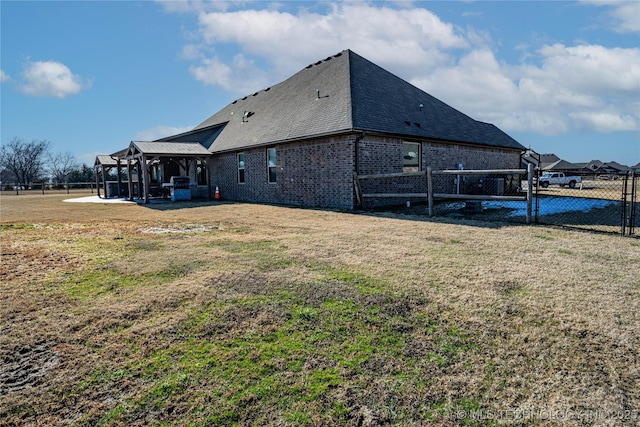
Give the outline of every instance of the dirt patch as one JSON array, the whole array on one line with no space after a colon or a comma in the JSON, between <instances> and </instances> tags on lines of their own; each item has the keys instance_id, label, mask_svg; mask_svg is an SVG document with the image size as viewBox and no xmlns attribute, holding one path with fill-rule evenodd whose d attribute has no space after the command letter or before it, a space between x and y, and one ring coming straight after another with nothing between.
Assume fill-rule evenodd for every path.
<instances>
[{"instance_id":1,"label":"dirt patch","mask_svg":"<svg viewBox=\"0 0 640 427\"><path fill-rule=\"evenodd\" d=\"M18 347L9 349L4 348L0 349L0 389L7 393L11 393L19 391L26 388L36 387L44 383L46 375L59 364L59 357L57 353L51 350L50 346L45 342L37 342L30 345L22 345Z\"/></svg>"},{"instance_id":2,"label":"dirt patch","mask_svg":"<svg viewBox=\"0 0 640 427\"><path fill-rule=\"evenodd\" d=\"M176 234L182 234L195 233L210 232L215 230L219 230L222 228L220 227L204 226L200 225L190 224L185 224L184 226L176 227L151 227L145 228L138 230L142 233L147 234L165 234L169 233Z\"/></svg>"}]
</instances>

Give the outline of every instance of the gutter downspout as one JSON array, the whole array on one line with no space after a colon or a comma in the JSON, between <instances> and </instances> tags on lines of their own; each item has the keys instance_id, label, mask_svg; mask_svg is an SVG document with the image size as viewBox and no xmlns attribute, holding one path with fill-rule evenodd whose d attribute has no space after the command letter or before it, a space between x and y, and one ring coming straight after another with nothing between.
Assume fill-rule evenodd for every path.
<instances>
[{"instance_id":1,"label":"gutter downspout","mask_svg":"<svg viewBox=\"0 0 640 427\"><path fill-rule=\"evenodd\" d=\"M353 171L354 180L353 185L357 203L362 207L364 207L364 201L361 197L361 192L358 179L359 165L359 152L360 154L359 145L360 141L365 137L366 133L363 129L360 136L356 137L354 141L355 146L355 150L354 173Z\"/></svg>"},{"instance_id":2,"label":"gutter downspout","mask_svg":"<svg viewBox=\"0 0 640 427\"><path fill-rule=\"evenodd\" d=\"M354 165L355 171L356 175L359 171L359 152L360 152L359 148L359 144L362 139L366 136L366 132L365 131L361 131L361 135L357 137L354 141L355 147L355 160Z\"/></svg>"}]
</instances>

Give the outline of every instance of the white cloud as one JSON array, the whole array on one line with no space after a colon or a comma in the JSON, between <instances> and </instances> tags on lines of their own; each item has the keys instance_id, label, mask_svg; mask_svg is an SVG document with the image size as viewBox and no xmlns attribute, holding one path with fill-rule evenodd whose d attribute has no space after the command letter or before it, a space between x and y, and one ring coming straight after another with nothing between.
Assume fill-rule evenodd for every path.
<instances>
[{"instance_id":1,"label":"white cloud","mask_svg":"<svg viewBox=\"0 0 640 427\"><path fill-rule=\"evenodd\" d=\"M609 8L608 14L611 19L611 26L613 31L621 33L640 32L640 2L633 0L583 0L582 3L595 5L598 6L605 6Z\"/></svg>"},{"instance_id":2,"label":"white cloud","mask_svg":"<svg viewBox=\"0 0 640 427\"><path fill-rule=\"evenodd\" d=\"M326 14L312 13L302 9L296 14L271 9L265 10L244 10L226 13L222 12L199 12L200 32L203 42L211 46L222 44L238 44L243 54L241 61L235 56L229 64L220 55L202 60L200 64L190 68L197 79L209 84L217 84L227 89L235 88L235 93L247 85L249 56L267 63L270 68L256 79L250 80L278 81L289 76L307 64L349 48L371 60L394 71L405 69L416 71L452 60L446 50L469 47L467 40L450 24L444 23L433 12L420 8L402 9L380 8L364 3L350 4L331 4ZM251 91L263 86L263 84L247 89ZM258 68L251 70L251 75L258 73ZM193 52L193 48L189 47L186 52ZM212 77L210 73L221 73Z\"/></svg>"},{"instance_id":3,"label":"white cloud","mask_svg":"<svg viewBox=\"0 0 640 427\"><path fill-rule=\"evenodd\" d=\"M198 59L202 57L200 50L196 45L192 44L188 44L183 47L181 54L181 58L188 60L194 60Z\"/></svg>"},{"instance_id":4,"label":"white cloud","mask_svg":"<svg viewBox=\"0 0 640 427\"><path fill-rule=\"evenodd\" d=\"M601 132L640 130L640 113L637 102L640 91L640 49L607 48L595 45L586 45L569 47L557 44L552 46L545 46L538 51L539 65L527 65L511 66L497 61L493 53L489 50L471 51L460 59L454 66L444 66L413 81L413 83L475 118L492 122L504 129L514 131L529 131L549 135L557 135L573 130L585 130Z\"/></svg>"},{"instance_id":5,"label":"white cloud","mask_svg":"<svg viewBox=\"0 0 640 427\"><path fill-rule=\"evenodd\" d=\"M174 127L161 125L148 129L139 132L134 136L133 140L140 141L153 141L162 138L190 131L192 130L194 126L178 127Z\"/></svg>"},{"instance_id":6,"label":"white cloud","mask_svg":"<svg viewBox=\"0 0 640 427\"><path fill-rule=\"evenodd\" d=\"M463 29L443 21L435 14L410 2L397 9L363 2L329 3L324 13L301 8L294 12L274 7L257 10L247 9L229 12L198 7L191 3L191 10L198 12L200 41L185 46L183 56L196 62L189 69L196 79L206 84L219 86L237 95L247 94L290 76L308 64L348 48L477 119L494 123L506 131L530 131L550 135L586 130L605 132L624 130L640 130L640 111L637 100L640 89L640 48L612 48L586 43L572 46L550 43L534 49L520 42L514 49L523 51L520 64L508 64L497 59L490 33L486 30L470 27ZM608 2L616 11L626 8L622 2ZM238 53L231 57L224 56L229 46ZM205 55L205 51L215 51L215 55Z\"/></svg>"},{"instance_id":7,"label":"white cloud","mask_svg":"<svg viewBox=\"0 0 640 427\"><path fill-rule=\"evenodd\" d=\"M233 59L232 63L229 65L223 62L217 57L203 59L201 63L202 65L190 67L189 71L194 75L197 80L201 81L206 85L217 85L232 93L241 94L245 94L267 86L270 83L265 72L256 66L252 60L248 60L244 55L238 54Z\"/></svg>"},{"instance_id":8,"label":"white cloud","mask_svg":"<svg viewBox=\"0 0 640 427\"><path fill-rule=\"evenodd\" d=\"M0 70L0 82L3 82L11 80L10 76L7 74L2 70Z\"/></svg>"},{"instance_id":9,"label":"white cloud","mask_svg":"<svg viewBox=\"0 0 640 427\"><path fill-rule=\"evenodd\" d=\"M614 108L610 108L609 111L605 110L595 111L579 111L574 113L570 113L571 118L584 128L597 132L605 133L615 131L634 131L639 129L638 122L638 117L634 117L628 114L622 113Z\"/></svg>"},{"instance_id":10,"label":"white cloud","mask_svg":"<svg viewBox=\"0 0 640 427\"><path fill-rule=\"evenodd\" d=\"M80 77L71 73L71 70L65 65L61 63L53 61L28 62L22 74L23 83L19 88L25 93L32 96L51 97L63 98L69 95L76 94L82 90L91 86L91 82L85 81Z\"/></svg>"}]
</instances>

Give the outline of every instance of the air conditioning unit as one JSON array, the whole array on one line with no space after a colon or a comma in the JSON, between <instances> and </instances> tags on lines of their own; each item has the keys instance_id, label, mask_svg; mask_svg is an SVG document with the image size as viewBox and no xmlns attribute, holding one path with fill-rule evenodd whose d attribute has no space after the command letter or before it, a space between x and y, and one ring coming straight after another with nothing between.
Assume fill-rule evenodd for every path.
<instances>
[{"instance_id":1,"label":"air conditioning unit","mask_svg":"<svg viewBox=\"0 0 640 427\"><path fill-rule=\"evenodd\" d=\"M504 178L482 178L480 181L480 185L482 189L482 194L487 195L499 196L503 196L505 187Z\"/></svg>"}]
</instances>

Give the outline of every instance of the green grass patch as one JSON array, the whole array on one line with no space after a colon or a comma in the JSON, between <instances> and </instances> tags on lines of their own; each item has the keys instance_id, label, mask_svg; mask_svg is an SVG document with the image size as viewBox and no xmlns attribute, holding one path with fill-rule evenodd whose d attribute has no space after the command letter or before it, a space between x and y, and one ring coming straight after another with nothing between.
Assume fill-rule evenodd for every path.
<instances>
[{"instance_id":1,"label":"green grass patch","mask_svg":"<svg viewBox=\"0 0 640 427\"><path fill-rule=\"evenodd\" d=\"M145 394L130 398L103 418L107 424L125 422L149 411L161 412L188 393L188 401L208 401L198 409L201 419L217 425L255 424L268 419L269 413L277 409L291 425L309 425L316 418L332 421L346 420L351 409L338 397L347 388L367 387L361 383L362 375L388 377L390 382L426 389L428 374L420 370L429 365L445 368L455 362L461 353L472 349L469 337L460 327L434 326L434 321L419 310L405 307L409 295L384 293L370 294L372 285L381 286L381 282L371 282L363 275L334 272L321 280L328 286L342 286L349 279L352 293L341 293L347 297L326 299L321 305L309 305L295 293L277 289L270 294L211 302L190 309L188 317L175 332L180 338L167 347L158 349L118 370L95 372L91 382L114 386L125 380L147 383ZM419 341L429 352L411 352L409 342ZM434 362L424 365L424 360Z\"/></svg>"}]
</instances>

